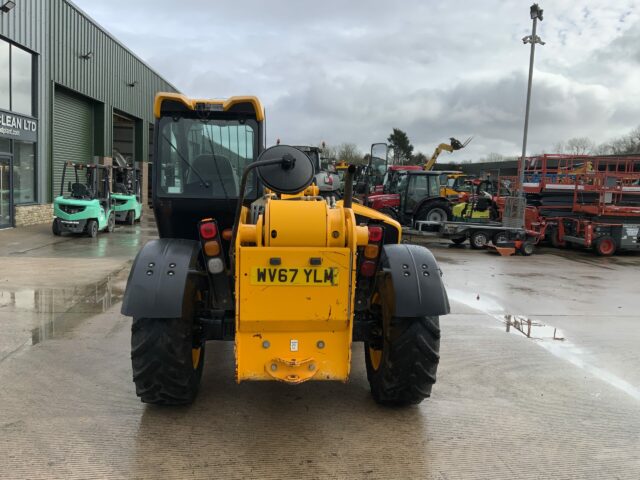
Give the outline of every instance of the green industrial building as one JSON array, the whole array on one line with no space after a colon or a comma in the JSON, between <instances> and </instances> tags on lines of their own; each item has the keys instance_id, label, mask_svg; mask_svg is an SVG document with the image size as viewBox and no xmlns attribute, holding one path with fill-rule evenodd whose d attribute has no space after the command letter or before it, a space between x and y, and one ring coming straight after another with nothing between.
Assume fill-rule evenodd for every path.
<instances>
[{"instance_id":1,"label":"green industrial building","mask_svg":"<svg viewBox=\"0 0 640 480\"><path fill-rule=\"evenodd\" d=\"M88 163L109 161L116 150L131 162L149 162L151 136L153 125L153 102L156 91L178 91L69 0L0 0L0 228L32 224L51 220L51 200L60 190L62 166L67 161Z\"/></svg>"}]
</instances>

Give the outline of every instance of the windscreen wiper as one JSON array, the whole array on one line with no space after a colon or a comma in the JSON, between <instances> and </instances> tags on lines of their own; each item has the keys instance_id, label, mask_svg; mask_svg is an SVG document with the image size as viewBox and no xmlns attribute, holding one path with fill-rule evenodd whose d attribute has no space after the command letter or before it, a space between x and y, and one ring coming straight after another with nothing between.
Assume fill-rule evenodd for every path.
<instances>
[{"instance_id":1,"label":"windscreen wiper","mask_svg":"<svg viewBox=\"0 0 640 480\"><path fill-rule=\"evenodd\" d=\"M188 160L186 160L176 147L172 144L170 139L164 134L162 136L165 141L169 144L178 155L181 160L195 173L200 180L202 185L206 188L209 188L210 184L205 180L195 167L192 166Z\"/></svg>"}]
</instances>

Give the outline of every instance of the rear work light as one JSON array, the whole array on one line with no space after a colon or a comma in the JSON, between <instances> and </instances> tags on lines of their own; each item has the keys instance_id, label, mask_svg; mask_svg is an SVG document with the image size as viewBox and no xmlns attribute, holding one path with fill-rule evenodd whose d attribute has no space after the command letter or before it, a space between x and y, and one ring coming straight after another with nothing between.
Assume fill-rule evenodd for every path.
<instances>
[{"instance_id":1,"label":"rear work light","mask_svg":"<svg viewBox=\"0 0 640 480\"><path fill-rule=\"evenodd\" d=\"M383 228L379 226L370 226L369 228L368 226L369 234L369 241L372 242L378 242L382 240L383 234Z\"/></svg>"},{"instance_id":2,"label":"rear work light","mask_svg":"<svg viewBox=\"0 0 640 480\"><path fill-rule=\"evenodd\" d=\"M362 263L360 269L362 275L366 277L371 277L375 274L376 270L376 263L373 261L367 260Z\"/></svg>"},{"instance_id":3,"label":"rear work light","mask_svg":"<svg viewBox=\"0 0 640 480\"><path fill-rule=\"evenodd\" d=\"M201 237L206 240L213 239L217 234L217 227L215 223L211 222L201 223L199 228Z\"/></svg>"}]
</instances>

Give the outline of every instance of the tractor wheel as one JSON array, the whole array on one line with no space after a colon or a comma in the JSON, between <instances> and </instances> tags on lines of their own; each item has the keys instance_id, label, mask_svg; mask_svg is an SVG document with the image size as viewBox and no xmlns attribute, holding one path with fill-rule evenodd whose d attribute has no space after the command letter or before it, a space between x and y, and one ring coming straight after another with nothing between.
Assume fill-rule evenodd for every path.
<instances>
[{"instance_id":1,"label":"tractor wheel","mask_svg":"<svg viewBox=\"0 0 640 480\"><path fill-rule=\"evenodd\" d=\"M197 394L203 369L205 350L205 342L198 341L194 333L193 322L182 318L168 319L135 318L132 325L131 354L134 384L136 385L136 393L144 403L167 405L191 404Z\"/></svg>"},{"instance_id":2,"label":"tractor wheel","mask_svg":"<svg viewBox=\"0 0 640 480\"><path fill-rule=\"evenodd\" d=\"M115 213L112 212L109 216L109 217L107 225L107 231L108 233L112 233L114 231L115 227Z\"/></svg>"},{"instance_id":3,"label":"tractor wheel","mask_svg":"<svg viewBox=\"0 0 640 480\"><path fill-rule=\"evenodd\" d=\"M615 240L610 236L606 235L596 239L594 246L596 253L601 256L610 256L615 253L617 248Z\"/></svg>"},{"instance_id":4,"label":"tractor wheel","mask_svg":"<svg viewBox=\"0 0 640 480\"><path fill-rule=\"evenodd\" d=\"M59 221L56 217L53 221L52 226L52 232L54 236L60 236L61 234L59 223Z\"/></svg>"},{"instance_id":5,"label":"tractor wheel","mask_svg":"<svg viewBox=\"0 0 640 480\"><path fill-rule=\"evenodd\" d=\"M454 244L459 245L463 244L466 240L466 237L460 237L456 238L451 238L451 240Z\"/></svg>"},{"instance_id":6,"label":"tractor wheel","mask_svg":"<svg viewBox=\"0 0 640 480\"><path fill-rule=\"evenodd\" d=\"M500 243L504 243L508 241L508 237L506 233L507 232L503 232L499 231L500 232L496 232L492 239L492 242L494 246L498 245Z\"/></svg>"},{"instance_id":7,"label":"tractor wheel","mask_svg":"<svg viewBox=\"0 0 640 480\"><path fill-rule=\"evenodd\" d=\"M474 231L470 236L470 242L471 248L476 249L482 249L486 248L486 247L489 242L489 235L484 231Z\"/></svg>"},{"instance_id":8,"label":"tractor wheel","mask_svg":"<svg viewBox=\"0 0 640 480\"><path fill-rule=\"evenodd\" d=\"M374 303L382 325L377 338L365 343L365 356L367 375L373 397L376 402L385 405L404 405L417 404L430 396L432 387L436 380L436 374L439 360L440 329L438 316L409 318L393 317L394 306L391 280L388 276L382 281L378 291L374 296Z\"/></svg>"},{"instance_id":9,"label":"tractor wheel","mask_svg":"<svg viewBox=\"0 0 640 480\"><path fill-rule=\"evenodd\" d=\"M134 225L135 223L135 211L133 210L131 210L127 212L126 220L126 224L130 225Z\"/></svg>"},{"instance_id":10,"label":"tractor wheel","mask_svg":"<svg viewBox=\"0 0 640 480\"><path fill-rule=\"evenodd\" d=\"M98 232L98 223L95 219L91 219L87 221L86 229L87 233L91 238L95 238L97 236Z\"/></svg>"},{"instance_id":11,"label":"tractor wheel","mask_svg":"<svg viewBox=\"0 0 640 480\"><path fill-rule=\"evenodd\" d=\"M447 203L440 201L435 201L422 206L415 215L415 220L424 221L443 222L449 220L451 217L451 209Z\"/></svg>"}]
</instances>

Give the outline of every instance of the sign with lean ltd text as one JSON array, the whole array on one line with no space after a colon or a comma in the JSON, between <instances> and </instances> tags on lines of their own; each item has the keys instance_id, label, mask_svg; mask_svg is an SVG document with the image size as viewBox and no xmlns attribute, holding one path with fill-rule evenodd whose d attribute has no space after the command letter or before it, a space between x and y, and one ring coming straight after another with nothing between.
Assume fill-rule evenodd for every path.
<instances>
[{"instance_id":1,"label":"sign with lean ltd text","mask_svg":"<svg viewBox=\"0 0 640 480\"><path fill-rule=\"evenodd\" d=\"M0 109L0 137L29 142L36 142L38 133L38 121L33 118L24 116L14 113L2 111Z\"/></svg>"}]
</instances>

